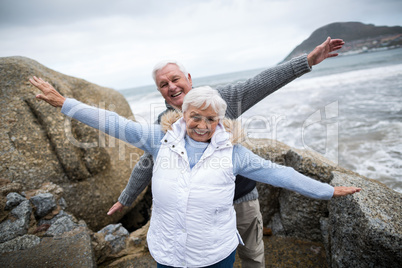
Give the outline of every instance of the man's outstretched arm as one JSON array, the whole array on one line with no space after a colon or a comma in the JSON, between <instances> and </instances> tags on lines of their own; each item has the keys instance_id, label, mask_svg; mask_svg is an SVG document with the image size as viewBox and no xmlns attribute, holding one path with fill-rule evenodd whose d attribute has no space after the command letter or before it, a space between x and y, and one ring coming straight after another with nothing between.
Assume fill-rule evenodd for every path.
<instances>
[{"instance_id":1,"label":"man's outstretched arm","mask_svg":"<svg viewBox=\"0 0 402 268\"><path fill-rule=\"evenodd\" d=\"M333 39L329 38L307 55L305 54L294 58L282 64L266 69L256 76L246 80L247 81L217 87L217 89L228 104L227 116L231 118L237 118L254 105L269 95L295 79L311 71L312 66L320 63L327 58L336 56L339 54L332 52L341 48L344 43L341 39Z\"/></svg>"},{"instance_id":2,"label":"man's outstretched arm","mask_svg":"<svg viewBox=\"0 0 402 268\"><path fill-rule=\"evenodd\" d=\"M121 211L124 206L130 206L152 180L153 164L153 159L151 154L144 152L140 159L136 164L131 174L128 182L125 188L121 194L118 200L109 210L107 214L111 215L117 211ZM169 109L159 114L157 121L155 123L159 124L161 119L162 115L166 113Z\"/></svg>"},{"instance_id":3,"label":"man's outstretched arm","mask_svg":"<svg viewBox=\"0 0 402 268\"><path fill-rule=\"evenodd\" d=\"M128 182L125 188L118 199L118 201L110 209L107 214L111 216L114 212L119 211L125 206L130 206L141 193L150 183L152 178L153 166L153 159L151 154L145 152L135 166L131 174Z\"/></svg>"},{"instance_id":4,"label":"man's outstretched arm","mask_svg":"<svg viewBox=\"0 0 402 268\"><path fill-rule=\"evenodd\" d=\"M300 76L311 71L311 68L309 67L306 55L302 55L282 64L266 69L257 75L245 81L232 84L228 84L223 86L219 86L216 88L228 105L226 113L227 117L234 119L238 117L260 101L274 92Z\"/></svg>"}]
</instances>

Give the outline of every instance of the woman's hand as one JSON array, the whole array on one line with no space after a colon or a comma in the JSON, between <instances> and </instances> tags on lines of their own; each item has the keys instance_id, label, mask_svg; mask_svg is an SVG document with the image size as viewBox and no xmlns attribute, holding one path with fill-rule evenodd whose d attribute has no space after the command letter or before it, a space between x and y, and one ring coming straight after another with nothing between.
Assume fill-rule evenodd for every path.
<instances>
[{"instance_id":1,"label":"woman's hand","mask_svg":"<svg viewBox=\"0 0 402 268\"><path fill-rule=\"evenodd\" d=\"M39 99L46 101L46 102L55 107L62 107L66 98L64 97L58 92L54 89L54 87L40 78L33 76L33 78L29 79L30 83L42 91L43 94L40 94L36 95L36 98Z\"/></svg>"},{"instance_id":2,"label":"woman's hand","mask_svg":"<svg viewBox=\"0 0 402 268\"><path fill-rule=\"evenodd\" d=\"M333 197L343 196L353 194L361 191L361 188L353 187L347 187L342 186L338 187L334 187L334 192Z\"/></svg>"},{"instance_id":3,"label":"woman's hand","mask_svg":"<svg viewBox=\"0 0 402 268\"><path fill-rule=\"evenodd\" d=\"M121 212L124 206L119 202L116 202L109 210L107 214L107 215L111 215L115 213L117 211Z\"/></svg>"}]
</instances>

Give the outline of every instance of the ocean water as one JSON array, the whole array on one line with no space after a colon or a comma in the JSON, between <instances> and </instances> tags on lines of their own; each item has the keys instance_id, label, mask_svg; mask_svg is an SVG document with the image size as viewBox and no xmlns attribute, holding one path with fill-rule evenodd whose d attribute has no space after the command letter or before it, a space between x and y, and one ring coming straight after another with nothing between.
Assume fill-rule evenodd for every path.
<instances>
[{"instance_id":1,"label":"ocean water","mask_svg":"<svg viewBox=\"0 0 402 268\"><path fill-rule=\"evenodd\" d=\"M378 181L397 191L402 192L402 48L383 51L344 56L328 59L318 65L313 67L313 71L297 79L266 98L245 113L240 119L249 137L275 139L297 148L318 152L341 166ZM158 114L164 110L164 102L154 85L129 89L119 91L127 98L137 120L144 123L154 122ZM193 78L194 87L208 85L213 86L245 80L259 73L262 69L197 78Z\"/></svg>"}]
</instances>

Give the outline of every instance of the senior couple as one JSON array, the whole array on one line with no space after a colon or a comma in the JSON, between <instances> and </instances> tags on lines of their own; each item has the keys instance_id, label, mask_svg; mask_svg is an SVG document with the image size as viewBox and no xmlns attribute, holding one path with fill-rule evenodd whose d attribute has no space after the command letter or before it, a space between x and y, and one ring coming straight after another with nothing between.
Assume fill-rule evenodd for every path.
<instances>
[{"instance_id":1,"label":"senior couple","mask_svg":"<svg viewBox=\"0 0 402 268\"><path fill-rule=\"evenodd\" d=\"M264 249L262 239L262 223L256 187L256 181L295 191L312 198L328 200L333 197L351 194L360 191L358 187L334 187L307 177L290 168L277 165L261 158L239 144L238 131L228 119L235 119L259 101L296 78L310 71L311 67L336 54L330 54L344 45L342 40L328 38L325 42L315 48L310 54L297 57L283 64L266 70L245 82L212 88L208 87L192 88L191 76L178 62L164 62L155 66L153 76L158 89L166 101L167 109L158 119L160 125L144 126L108 111L100 113L98 108L92 107L73 99L67 99L59 94L50 84L37 77L30 78L30 82L43 92L36 97L56 107L62 107L61 112L66 115L140 148L146 152L134 169L127 185L118 200L109 211L110 215L131 204L152 179L153 209L147 240L150 252L160 267L233 267L236 249L244 267L264 267ZM150 168L149 161L153 161L154 165ZM148 164L141 164L143 160Z\"/></svg>"}]
</instances>

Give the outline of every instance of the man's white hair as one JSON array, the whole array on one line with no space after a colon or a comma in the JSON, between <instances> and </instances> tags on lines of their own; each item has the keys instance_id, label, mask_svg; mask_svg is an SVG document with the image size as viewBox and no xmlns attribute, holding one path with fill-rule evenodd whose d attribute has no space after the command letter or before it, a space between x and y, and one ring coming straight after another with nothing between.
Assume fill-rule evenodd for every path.
<instances>
[{"instance_id":1,"label":"man's white hair","mask_svg":"<svg viewBox=\"0 0 402 268\"><path fill-rule=\"evenodd\" d=\"M218 91L208 86L202 86L204 87L199 87L191 89L185 96L183 100L182 110L183 112L187 111L190 105L200 109L204 110L211 106L221 119L225 116L227 105L225 101L222 98Z\"/></svg>"},{"instance_id":2,"label":"man's white hair","mask_svg":"<svg viewBox=\"0 0 402 268\"><path fill-rule=\"evenodd\" d=\"M188 73L185 68L184 65L179 62L175 60L165 60L156 64L153 69L152 73L152 77L156 85L156 73L160 70L162 69L169 64L175 64L179 69L185 76L187 80L188 78ZM158 85L157 86L158 88Z\"/></svg>"}]
</instances>

